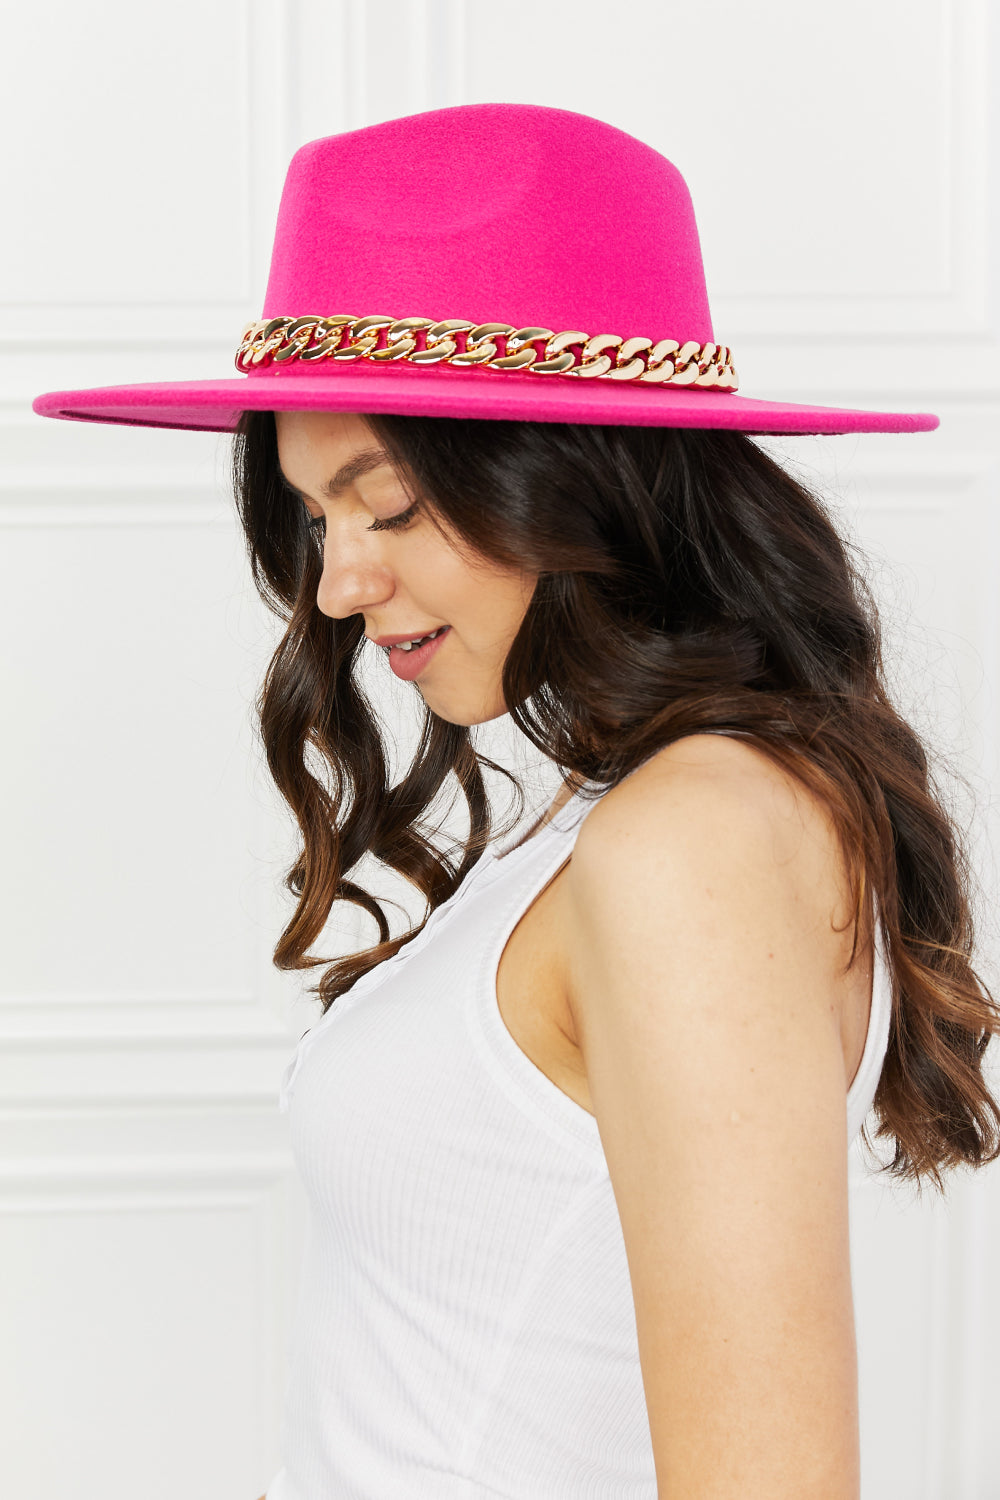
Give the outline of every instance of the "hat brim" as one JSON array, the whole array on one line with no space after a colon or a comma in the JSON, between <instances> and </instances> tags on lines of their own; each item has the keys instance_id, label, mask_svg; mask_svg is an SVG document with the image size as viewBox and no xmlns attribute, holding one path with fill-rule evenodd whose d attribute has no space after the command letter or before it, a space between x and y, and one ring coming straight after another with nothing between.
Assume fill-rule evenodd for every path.
<instances>
[{"instance_id":1,"label":"hat brim","mask_svg":"<svg viewBox=\"0 0 1000 1500\"><path fill-rule=\"evenodd\" d=\"M234 379L138 384L46 393L35 398L32 409L40 415L71 420L192 430L231 431L244 410L317 410L507 420L725 429L755 434L829 434L855 432L905 432L934 430L940 418L930 413L870 411L761 400L715 390L642 384L483 369L460 369L453 366L373 365L359 362L349 367L327 367L323 373L303 371L301 366L273 367Z\"/></svg>"}]
</instances>

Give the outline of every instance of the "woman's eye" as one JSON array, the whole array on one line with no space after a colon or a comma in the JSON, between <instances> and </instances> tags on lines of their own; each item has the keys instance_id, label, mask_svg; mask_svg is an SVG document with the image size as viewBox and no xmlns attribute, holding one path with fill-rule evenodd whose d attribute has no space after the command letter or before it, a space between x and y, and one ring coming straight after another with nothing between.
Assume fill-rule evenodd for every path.
<instances>
[{"instance_id":1,"label":"woman's eye","mask_svg":"<svg viewBox=\"0 0 1000 1500\"><path fill-rule=\"evenodd\" d=\"M400 530L406 527L414 517L419 506L415 502L406 510L393 517L375 520L367 529L372 531L383 530Z\"/></svg>"},{"instance_id":2,"label":"woman's eye","mask_svg":"<svg viewBox=\"0 0 1000 1500\"><path fill-rule=\"evenodd\" d=\"M395 516L383 519L376 519L367 529L373 531L388 530L392 531L404 529L414 517L418 509L418 504L414 503L406 510ZM307 526L310 531L325 524L325 516L321 515L308 519Z\"/></svg>"}]
</instances>

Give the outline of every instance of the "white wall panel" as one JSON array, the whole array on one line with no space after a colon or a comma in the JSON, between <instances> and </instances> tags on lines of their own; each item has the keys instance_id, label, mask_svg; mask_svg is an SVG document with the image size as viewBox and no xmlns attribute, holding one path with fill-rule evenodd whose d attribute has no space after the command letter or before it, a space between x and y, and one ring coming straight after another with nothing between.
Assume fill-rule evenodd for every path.
<instances>
[{"instance_id":1,"label":"white wall panel","mask_svg":"<svg viewBox=\"0 0 1000 1500\"><path fill-rule=\"evenodd\" d=\"M953 1287L948 1278L948 1209L934 1202L917 1208L906 1196L864 1179L853 1179L852 1245L862 1427L864 1496L901 1495L910 1500L934 1500L951 1492L938 1487L941 1479L939 1456L946 1384L954 1372L946 1357Z\"/></svg>"},{"instance_id":2,"label":"white wall panel","mask_svg":"<svg viewBox=\"0 0 1000 1500\"><path fill-rule=\"evenodd\" d=\"M20 18L22 46L35 56L39 88L3 91L0 107L4 138L32 139L32 153L9 153L7 171L19 232L6 250L14 280L6 298L21 307L135 306L226 301L247 295L248 172L245 121L227 107L228 96L247 73L247 29L244 8L181 0L154 16L122 0L104 0L97 41L93 8L44 5L25 8ZM95 154L112 169L93 171ZM73 130L73 115L86 119L84 130Z\"/></svg>"},{"instance_id":3,"label":"white wall panel","mask_svg":"<svg viewBox=\"0 0 1000 1500\"><path fill-rule=\"evenodd\" d=\"M269 1419L274 1400L273 1375L280 1347L273 1328L275 1247L270 1243L275 1189L258 1170L231 1161L152 1175L148 1163L104 1163L95 1174L77 1161L61 1175L41 1174L29 1191L0 1184L0 1234L5 1265L20 1268L16 1281L6 1276L0 1289L0 1405L4 1414L3 1460L7 1486L25 1496L145 1495L150 1500L249 1500L261 1473L275 1462ZM44 1413L49 1441L40 1441Z\"/></svg>"},{"instance_id":4,"label":"white wall panel","mask_svg":"<svg viewBox=\"0 0 1000 1500\"><path fill-rule=\"evenodd\" d=\"M249 809L244 768L249 747L232 732L242 717L236 691L245 661L227 626L235 540L233 525L194 497L173 513L166 496L149 512L135 496L128 511L77 492L72 505L49 512L36 496L39 524L7 525L0 554L0 588L7 607L31 626L5 655L1 694L15 721L32 728L7 747L8 765L23 791L10 810L10 834L23 857L0 876L0 908L11 925L5 947L5 993L147 997L196 993L237 1001L251 996L251 925L240 905L240 859Z\"/></svg>"},{"instance_id":5,"label":"white wall panel","mask_svg":"<svg viewBox=\"0 0 1000 1500\"><path fill-rule=\"evenodd\" d=\"M246 305L258 301L288 149L288 0L182 0L159 12L117 0L104 0L99 10L60 3L25 7L18 18L18 55L24 59L24 84L0 93L0 119L6 139L30 143L30 149L4 153L0 182L17 233L5 236L2 344L144 345L149 341L203 343L245 320Z\"/></svg>"},{"instance_id":6,"label":"white wall panel","mask_svg":"<svg viewBox=\"0 0 1000 1500\"><path fill-rule=\"evenodd\" d=\"M680 1L607 7L575 0L514 0L501 6L467 6L467 98L508 98L595 113L657 147L680 168L693 194L717 336L733 347L745 390L749 371L736 341L776 341L795 357L779 384L790 392L821 376L826 348L803 358L799 346L829 339L876 341L869 357L846 365L856 401L858 382L891 389L893 377L909 382L905 361L891 352L896 341L923 341L929 332L984 334L986 313L986 9L981 0L956 5L946 0L848 0L824 9L778 0L751 7L734 0L693 7ZM976 380L1000 389L997 370L976 368ZM938 380L958 378L942 360ZM934 384L924 358L918 379Z\"/></svg>"}]
</instances>

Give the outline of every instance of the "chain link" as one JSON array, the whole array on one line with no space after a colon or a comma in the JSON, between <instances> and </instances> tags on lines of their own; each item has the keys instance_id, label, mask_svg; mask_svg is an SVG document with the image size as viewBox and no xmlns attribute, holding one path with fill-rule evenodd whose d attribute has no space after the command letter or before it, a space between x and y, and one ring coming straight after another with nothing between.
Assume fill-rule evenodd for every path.
<instances>
[{"instance_id":1,"label":"chain link","mask_svg":"<svg viewBox=\"0 0 1000 1500\"><path fill-rule=\"evenodd\" d=\"M242 332L235 364L244 373L262 365L329 359L346 362L363 359L378 363L402 360L417 365L444 363L459 367L476 366L494 370L524 370L533 374L621 380L735 391L739 384L729 348L711 343L635 337L625 339L613 334L590 335L581 331L554 332L550 329L493 323L477 324L457 319L439 321L418 317L395 318L376 315L363 317L310 315L296 318L280 317L248 323Z\"/></svg>"}]
</instances>

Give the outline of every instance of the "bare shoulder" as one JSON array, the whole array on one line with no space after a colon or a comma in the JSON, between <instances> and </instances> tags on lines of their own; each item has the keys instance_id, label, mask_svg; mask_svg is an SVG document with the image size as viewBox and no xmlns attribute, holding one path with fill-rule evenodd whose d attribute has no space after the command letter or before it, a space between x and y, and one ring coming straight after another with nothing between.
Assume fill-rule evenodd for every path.
<instances>
[{"instance_id":1,"label":"bare shoulder","mask_svg":"<svg viewBox=\"0 0 1000 1500\"><path fill-rule=\"evenodd\" d=\"M639 857L645 877L651 858L665 872L670 851L663 845L668 836L675 858L684 858L685 839L714 864L749 861L756 870L763 860L776 872L782 870L787 887L826 912L831 934L843 929L853 911L849 882L835 825L824 801L752 742L724 734L702 733L686 737L663 748L593 807L580 831L573 857L578 868L591 861L606 871L610 859L625 875Z\"/></svg>"},{"instance_id":2,"label":"bare shoulder","mask_svg":"<svg viewBox=\"0 0 1000 1500\"><path fill-rule=\"evenodd\" d=\"M640 804L678 807L686 799L711 801L715 796L728 796L740 805L758 809L768 806L773 816L820 815L821 804L806 787L751 741L733 735L705 732L684 737L662 748L621 784L607 793L593 811L598 825L614 820L609 810L622 809L626 817Z\"/></svg>"}]
</instances>

